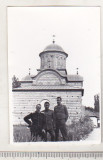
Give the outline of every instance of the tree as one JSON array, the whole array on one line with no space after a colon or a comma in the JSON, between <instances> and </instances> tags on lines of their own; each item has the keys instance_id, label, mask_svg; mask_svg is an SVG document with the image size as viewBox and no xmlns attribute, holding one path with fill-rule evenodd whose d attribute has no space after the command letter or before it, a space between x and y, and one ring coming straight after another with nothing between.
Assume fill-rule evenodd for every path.
<instances>
[{"instance_id":1,"label":"tree","mask_svg":"<svg viewBox=\"0 0 103 160\"><path fill-rule=\"evenodd\" d=\"M16 88L21 86L21 84L18 78L16 78L15 74L12 79L12 88Z\"/></svg>"},{"instance_id":2,"label":"tree","mask_svg":"<svg viewBox=\"0 0 103 160\"><path fill-rule=\"evenodd\" d=\"M99 94L96 94L94 97L94 104L95 108L94 108L96 112L99 112Z\"/></svg>"}]
</instances>

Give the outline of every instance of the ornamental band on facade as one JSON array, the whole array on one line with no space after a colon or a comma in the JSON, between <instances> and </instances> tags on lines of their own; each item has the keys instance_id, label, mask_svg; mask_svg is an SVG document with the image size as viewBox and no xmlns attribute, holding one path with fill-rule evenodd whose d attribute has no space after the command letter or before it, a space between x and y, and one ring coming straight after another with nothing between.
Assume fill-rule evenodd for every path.
<instances>
[{"instance_id":1,"label":"ornamental band on facade","mask_svg":"<svg viewBox=\"0 0 103 160\"><path fill-rule=\"evenodd\" d=\"M14 118L13 120L13 124L23 124L25 123L23 119L25 115L26 115L34 111L34 106L35 108L36 104L41 103L45 100L49 101L50 103L50 108L53 109L56 104L56 98L61 95L63 103L67 106L69 117L68 121L74 119L79 119L82 115L83 114L82 109L83 111L82 104L82 98L84 90L82 87L83 85L83 79L78 73L74 75L69 75L67 74L66 63L66 59L68 56L61 47L53 42L53 44L47 46L44 50L44 51L39 54L41 60L41 64L40 69L37 69L38 73L34 76L29 73L29 74L20 81L21 85L18 87L12 89L13 95L13 114Z\"/></svg>"}]
</instances>

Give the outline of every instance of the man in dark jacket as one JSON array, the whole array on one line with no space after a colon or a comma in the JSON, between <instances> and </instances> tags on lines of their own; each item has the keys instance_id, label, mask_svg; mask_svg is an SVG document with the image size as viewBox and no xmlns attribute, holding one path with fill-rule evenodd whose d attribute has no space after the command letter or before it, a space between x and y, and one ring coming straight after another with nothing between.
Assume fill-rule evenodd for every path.
<instances>
[{"instance_id":1,"label":"man in dark jacket","mask_svg":"<svg viewBox=\"0 0 103 160\"><path fill-rule=\"evenodd\" d=\"M32 139L35 140L33 139L37 140L37 136L41 136L39 137L43 138L41 139L45 141L46 139L46 135L44 131L44 120L45 122L44 114L40 112L41 106L41 104L37 104L36 107L36 111L34 113L30 113L30 114L24 117L24 121L30 126L27 127L30 127L31 135Z\"/></svg>"},{"instance_id":2,"label":"man in dark jacket","mask_svg":"<svg viewBox=\"0 0 103 160\"><path fill-rule=\"evenodd\" d=\"M62 103L62 98L61 97L57 97L57 106L54 107L54 114L56 126L55 135L55 140L58 141L59 135L59 130L60 130L63 137L63 141L67 141L68 139L66 126L66 122L68 118L68 113L67 109L65 105L62 105L61 101Z\"/></svg>"},{"instance_id":3,"label":"man in dark jacket","mask_svg":"<svg viewBox=\"0 0 103 160\"><path fill-rule=\"evenodd\" d=\"M51 137L51 141L54 141L55 139L54 126L54 112L53 111L49 109L50 103L49 102L45 102L44 104L45 110L41 111L44 113L45 119L44 128L47 134L47 131L49 133Z\"/></svg>"}]
</instances>

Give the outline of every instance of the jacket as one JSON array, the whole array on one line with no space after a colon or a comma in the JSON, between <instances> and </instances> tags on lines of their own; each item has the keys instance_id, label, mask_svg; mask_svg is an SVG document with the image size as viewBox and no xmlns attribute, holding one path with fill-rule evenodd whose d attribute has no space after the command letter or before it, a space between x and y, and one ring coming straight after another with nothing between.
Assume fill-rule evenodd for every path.
<instances>
[{"instance_id":1,"label":"jacket","mask_svg":"<svg viewBox=\"0 0 103 160\"><path fill-rule=\"evenodd\" d=\"M30 125L28 126L33 126L38 127L42 129L43 129L44 123L44 117L43 113L33 112L35 113L30 113L30 114L24 117L24 121L28 124Z\"/></svg>"},{"instance_id":2,"label":"jacket","mask_svg":"<svg viewBox=\"0 0 103 160\"><path fill-rule=\"evenodd\" d=\"M54 127L54 112L51 110L46 111L46 110L41 111L44 113L45 120L44 129L49 130L53 129Z\"/></svg>"},{"instance_id":3,"label":"jacket","mask_svg":"<svg viewBox=\"0 0 103 160\"><path fill-rule=\"evenodd\" d=\"M55 120L64 120L64 118L66 122L68 118L68 112L66 106L61 104L59 107L58 105L54 107L54 114Z\"/></svg>"}]
</instances>

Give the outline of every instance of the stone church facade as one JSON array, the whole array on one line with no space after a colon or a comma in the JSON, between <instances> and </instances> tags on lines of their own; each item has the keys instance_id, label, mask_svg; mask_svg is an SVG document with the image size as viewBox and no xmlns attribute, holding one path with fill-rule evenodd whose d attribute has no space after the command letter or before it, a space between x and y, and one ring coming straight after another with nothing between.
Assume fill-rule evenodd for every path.
<instances>
[{"instance_id":1,"label":"stone church facade","mask_svg":"<svg viewBox=\"0 0 103 160\"><path fill-rule=\"evenodd\" d=\"M78 73L74 75L69 75L67 74L66 65L66 60L68 56L68 54L63 50L61 46L58 45L53 42L53 44L47 46L44 50L44 51L39 54L41 62L40 67L40 69L37 69L37 75L33 76L29 74L20 81L22 86L15 88L12 89L13 97L13 115L14 119L13 120L13 124L24 124L23 117L31 112L33 112L35 109L36 104L41 103L42 105L44 101L49 101L50 103L50 108L53 109L56 104L56 99L59 95L62 99L62 103L66 105L68 109L70 120L75 119L79 119L82 115L82 98L84 90L82 87L83 87L83 77L81 77Z\"/></svg>"}]
</instances>

